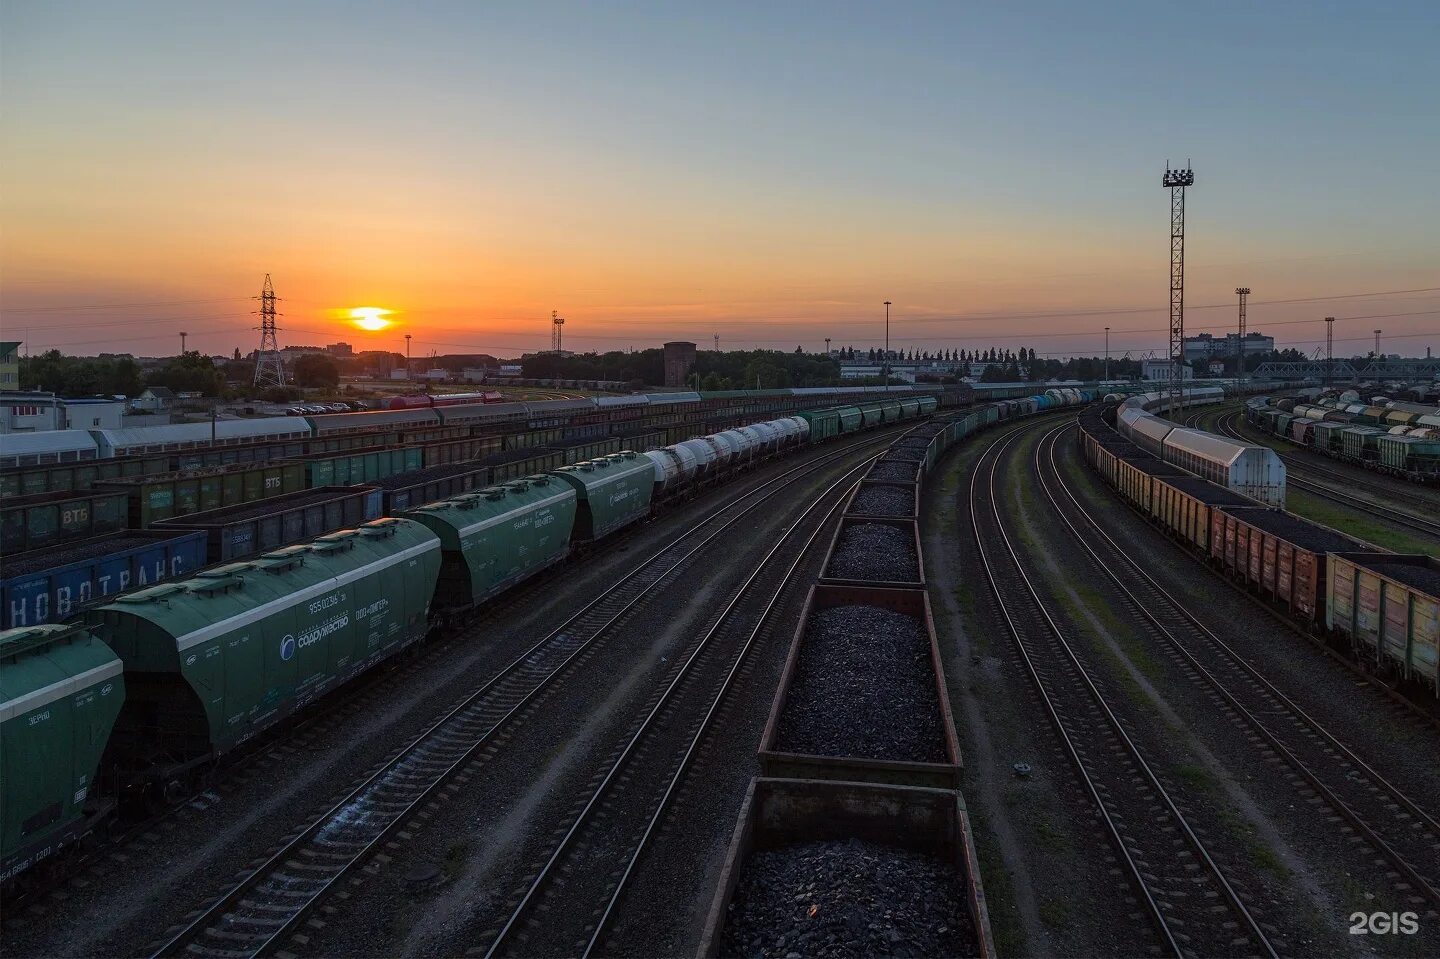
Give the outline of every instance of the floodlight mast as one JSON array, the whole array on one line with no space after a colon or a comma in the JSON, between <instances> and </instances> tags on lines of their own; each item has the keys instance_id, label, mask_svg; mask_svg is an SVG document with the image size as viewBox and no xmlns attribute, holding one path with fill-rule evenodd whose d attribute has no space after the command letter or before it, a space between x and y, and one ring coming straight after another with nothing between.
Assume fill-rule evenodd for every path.
<instances>
[{"instance_id":1,"label":"floodlight mast","mask_svg":"<svg viewBox=\"0 0 1440 959\"><path fill-rule=\"evenodd\" d=\"M1183 386L1184 330L1183 309L1185 214L1185 188L1194 185L1195 176L1188 162L1186 168L1170 169L1167 160L1167 168L1162 182L1171 192L1170 322L1169 331L1168 408L1172 420L1178 418L1182 400Z\"/></svg>"}]
</instances>

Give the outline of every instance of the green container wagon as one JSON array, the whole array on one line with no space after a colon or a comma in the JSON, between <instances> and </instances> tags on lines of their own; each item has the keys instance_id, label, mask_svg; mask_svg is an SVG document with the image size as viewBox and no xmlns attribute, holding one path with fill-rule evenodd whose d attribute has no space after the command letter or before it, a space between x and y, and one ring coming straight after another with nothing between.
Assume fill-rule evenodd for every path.
<instances>
[{"instance_id":1,"label":"green container wagon","mask_svg":"<svg viewBox=\"0 0 1440 959\"><path fill-rule=\"evenodd\" d=\"M569 465L606 456L621 451L620 439L610 438L573 438L560 441L548 448L563 455L564 464Z\"/></svg>"},{"instance_id":2,"label":"green container wagon","mask_svg":"<svg viewBox=\"0 0 1440 959\"><path fill-rule=\"evenodd\" d=\"M939 402L938 398L932 395L927 395L918 398L918 415L923 416L933 414L939 407Z\"/></svg>"},{"instance_id":3,"label":"green container wagon","mask_svg":"<svg viewBox=\"0 0 1440 959\"><path fill-rule=\"evenodd\" d=\"M85 629L74 626L42 625L0 631L0 880L5 882L84 835L99 802L91 796L98 765L126 695L121 662L111 649Z\"/></svg>"},{"instance_id":4,"label":"green container wagon","mask_svg":"<svg viewBox=\"0 0 1440 959\"><path fill-rule=\"evenodd\" d=\"M541 448L523 448L492 454L477 461L477 465L484 466L490 469L489 486L532 475L546 472L566 464L564 452Z\"/></svg>"},{"instance_id":5,"label":"green container wagon","mask_svg":"<svg viewBox=\"0 0 1440 959\"><path fill-rule=\"evenodd\" d=\"M1383 435L1387 435L1387 431L1379 428L1365 426L1355 427L1351 426L1342 432L1342 451L1345 456L1357 460L1375 460L1378 456L1378 438Z\"/></svg>"},{"instance_id":6,"label":"green container wagon","mask_svg":"<svg viewBox=\"0 0 1440 959\"><path fill-rule=\"evenodd\" d=\"M841 411L837 408L828 409L808 412L803 411L795 414L800 418L806 421L810 427L810 443L823 442L841 433Z\"/></svg>"},{"instance_id":7,"label":"green container wagon","mask_svg":"<svg viewBox=\"0 0 1440 959\"><path fill-rule=\"evenodd\" d=\"M532 476L408 510L404 515L426 526L440 537L443 559L436 605L464 609L477 605L567 556L577 510L577 496L572 486L552 476Z\"/></svg>"},{"instance_id":8,"label":"green container wagon","mask_svg":"<svg viewBox=\"0 0 1440 959\"><path fill-rule=\"evenodd\" d=\"M436 466L473 461L502 450L502 437L494 435L483 435L423 444L423 466L427 468Z\"/></svg>"},{"instance_id":9,"label":"green container wagon","mask_svg":"<svg viewBox=\"0 0 1440 959\"><path fill-rule=\"evenodd\" d=\"M503 450L522 449L547 446L562 439L564 435L564 428L557 428L540 429L509 433L503 434Z\"/></svg>"},{"instance_id":10,"label":"green container wagon","mask_svg":"<svg viewBox=\"0 0 1440 959\"><path fill-rule=\"evenodd\" d=\"M439 539L420 524L401 519L386 518L243 562L215 567L183 581L173 581L131 593L86 614L87 623L121 656L131 683L115 736L182 759L223 753L425 635L441 559Z\"/></svg>"},{"instance_id":11,"label":"green container wagon","mask_svg":"<svg viewBox=\"0 0 1440 959\"><path fill-rule=\"evenodd\" d=\"M6 498L39 493L81 491L90 489L97 480L146 475L168 471L169 458L162 456L133 456L46 466L11 468L0 472L0 495Z\"/></svg>"},{"instance_id":12,"label":"green container wagon","mask_svg":"<svg viewBox=\"0 0 1440 959\"><path fill-rule=\"evenodd\" d=\"M43 493L12 498L0 503L0 554L7 555L100 535L127 528L127 498L125 493L100 489L93 489L87 492L65 492Z\"/></svg>"},{"instance_id":13,"label":"green container wagon","mask_svg":"<svg viewBox=\"0 0 1440 959\"><path fill-rule=\"evenodd\" d=\"M423 447L407 447L375 447L301 457L292 462L304 468L305 488L358 485L425 467Z\"/></svg>"},{"instance_id":14,"label":"green container wagon","mask_svg":"<svg viewBox=\"0 0 1440 959\"><path fill-rule=\"evenodd\" d=\"M642 452L662 448L666 445L664 432L646 430L638 433L622 434L616 436L622 450L630 450Z\"/></svg>"},{"instance_id":15,"label":"green container wagon","mask_svg":"<svg viewBox=\"0 0 1440 959\"><path fill-rule=\"evenodd\" d=\"M307 484L303 466L291 463L272 463L229 466L98 482L95 488L123 493L126 497L128 522L132 528L146 529L156 522L206 511L257 502L272 497L305 489Z\"/></svg>"},{"instance_id":16,"label":"green container wagon","mask_svg":"<svg viewBox=\"0 0 1440 959\"><path fill-rule=\"evenodd\" d=\"M1381 465L1395 472L1435 476L1440 473L1440 440L1412 436L1387 434L1378 437L1378 456Z\"/></svg>"},{"instance_id":17,"label":"green container wagon","mask_svg":"<svg viewBox=\"0 0 1440 959\"><path fill-rule=\"evenodd\" d=\"M572 541L593 541L648 516L654 481L654 469L650 458L627 451L558 468L552 474L575 490L577 497L577 510Z\"/></svg>"},{"instance_id":18,"label":"green container wagon","mask_svg":"<svg viewBox=\"0 0 1440 959\"><path fill-rule=\"evenodd\" d=\"M900 407L900 419L912 419L921 416L921 406L919 398L903 398L899 401Z\"/></svg>"},{"instance_id":19,"label":"green container wagon","mask_svg":"<svg viewBox=\"0 0 1440 959\"><path fill-rule=\"evenodd\" d=\"M1343 447L1343 432L1350 427L1348 423L1339 421L1324 421L1316 423L1313 429L1314 437L1314 449L1336 453L1341 452Z\"/></svg>"}]
</instances>

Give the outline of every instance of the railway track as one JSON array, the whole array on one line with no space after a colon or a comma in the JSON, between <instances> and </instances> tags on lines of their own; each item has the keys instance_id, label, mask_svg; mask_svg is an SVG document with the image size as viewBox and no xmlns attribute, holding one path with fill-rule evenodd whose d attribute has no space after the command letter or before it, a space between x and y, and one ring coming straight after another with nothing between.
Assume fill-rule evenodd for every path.
<instances>
[{"instance_id":1,"label":"railway track","mask_svg":"<svg viewBox=\"0 0 1440 959\"><path fill-rule=\"evenodd\" d=\"M815 498L785 536L775 543L682 656L662 689L646 705L644 716L576 803L580 809L487 945L486 955L593 955L601 943L628 883L720 713L722 703L745 666L751 648L772 638L779 624L773 614L795 587L796 572L812 553L810 548L842 507L868 461L855 467ZM759 601L748 598L758 590Z\"/></svg>"},{"instance_id":2,"label":"railway track","mask_svg":"<svg viewBox=\"0 0 1440 959\"><path fill-rule=\"evenodd\" d=\"M1036 589L1000 514L996 472L999 461L1014 439L1013 435L997 439L986 448L971 474L969 511L986 576L997 606L1045 710L1159 939L1163 951L1175 956L1251 954L1275 957L1277 953L1260 923L1208 849L1079 658L1067 636ZM988 510L982 508L982 476Z\"/></svg>"},{"instance_id":3,"label":"railway track","mask_svg":"<svg viewBox=\"0 0 1440 959\"><path fill-rule=\"evenodd\" d=\"M497 753L496 739L525 715L542 693L584 661L589 652L717 538L733 532L742 519L785 491L795 478L891 439L886 434L871 436L781 474L731 502L671 540L663 549L504 667L254 869L249 870L232 889L169 933L153 956L206 955L236 959L260 955L289 940L323 900L443 791L458 772Z\"/></svg>"},{"instance_id":4,"label":"railway track","mask_svg":"<svg viewBox=\"0 0 1440 959\"><path fill-rule=\"evenodd\" d=\"M1440 822L1418 802L1373 769L1338 736L1283 693L1158 582L1111 537L1102 523L1083 506L1056 464L1055 446L1069 424L1051 429L1037 446L1033 457L1044 495L1082 550L1117 589L1136 617L1147 624L1158 645L1190 667L1185 673L1217 695L1234 718L1250 730L1262 745L1289 766L1297 791L1311 790L1397 872L1397 887L1410 906L1435 910L1440 904Z\"/></svg>"},{"instance_id":5,"label":"railway track","mask_svg":"<svg viewBox=\"0 0 1440 959\"><path fill-rule=\"evenodd\" d=\"M1313 477L1324 474L1335 477L1338 482L1353 482L1348 478L1336 472L1316 467L1292 454L1277 451L1277 455L1293 470L1287 470L1287 484L1302 491L1411 530L1440 539L1440 522L1403 510L1361 498L1341 487L1317 480ZM1237 411L1218 417L1215 427L1225 436L1245 442L1251 441L1238 430L1236 423L1241 414ZM1420 502L1420 506L1434 509L1434 505ZM1306 473L1309 477L1295 475L1296 471ZM1398 495L1387 492L1387 496Z\"/></svg>"}]
</instances>

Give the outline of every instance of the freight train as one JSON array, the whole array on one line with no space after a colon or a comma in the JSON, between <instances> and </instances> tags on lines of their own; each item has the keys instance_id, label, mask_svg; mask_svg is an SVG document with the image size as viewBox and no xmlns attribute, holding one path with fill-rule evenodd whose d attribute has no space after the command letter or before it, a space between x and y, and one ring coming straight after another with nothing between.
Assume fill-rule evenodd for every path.
<instances>
[{"instance_id":1,"label":"freight train","mask_svg":"<svg viewBox=\"0 0 1440 959\"><path fill-rule=\"evenodd\" d=\"M1195 429L1180 427L1174 422L1157 417L1150 411L1168 408L1170 401L1165 393L1150 393L1131 397L1120 402L1116 415L1116 430L1150 455L1266 505L1284 507L1287 475L1283 461L1268 447L1231 439ZM1180 405L1184 408L1222 402L1226 393L1219 386L1184 389Z\"/></svg>"},{"instance_id":2,"label":"freight train","mask_svg":"<svg viewBox=\"0 0 1440 959\"><path fill-rule=\"evenodd\" d=\"M1403 403L1373 404L1349 403L1337 398L1303 399L1260 396L1246 401L1245 418L1252 427L1293 444L1340 460L1419 483L1440 485L1440 410Z\"/></svg>"},{"instance_id":3,"label":"freight train","mask_svg":"<svg viewBox=\"0 0 1440 959\"><path fill-rule=\"evenodd\" d=\"M604 548L604 539L647 518L658 503L725 480L738 470L791 449L936 412L936 397L916 395L804 412L641 453L621 452L451 497L238 563L225 563L112 599L77 621L0 631L0 785L0 876L9 881L114 817L121 798L164 803L226 753L280 723L284 717L420 640L438 625L449 623L580 549ZM946 445L1002 419L1093 401L1092 391L1056 392L980 406L954 414L919 460L898 457L916 480Z\"/></svg>"},{"instance_id":4,"label":"freight train","mask_svg":"<svg viewBox=\"0 0 1440 959\"><path fill-rule=\"evenodd\" d=\"M666 393L522 402L494 402L486 398L453 405L434 397L429 404L381 411L248 418L118 429L40 431L7 436L0 457L0 468L80 462L204 447L310 439L381 430L436 428L449 426L531 428L580 422L627 420L656 414L736 408L744 412L791 412L851 401L864 401L870 394L885 392L885 387L829 387L749 391ZM909 386L893 386L889 393L914 396L931 395L947 406L969 401L968 389L925 390Z\"/></svg>"},{"instance_id":5,"label":"freight train","mask_svg":"<svg viewBox=\"0 0 1440 959\"><path fill-rule=\"evenodd\" d=\"M312 701L571 554L648 518L656 504L718 482L751 465L813 442L931 414L938 407L934 396L919 396L806 412L643 453L621 452L448 498L241 562L222 564L113 598L74 623L37 625L0 632L0 731L3 738L0 873L7 880L46 858L115 813L119 801L167 802L214 760L257 736Z\"/></svg>"},{"instance_id":6,"label":"freight train","mask_svg":"<svg viewBox=\"0 0 1440 959\"><path fill-rule=\"evenodd\" d=\"M1218 569L1270 603L1303 628L1332 641L1354 659L1381 674L1420 684L1431 692L1440 694L1440 562L1433 556L1384 553L1325 527L1196 477L1150 455L1109 427L1100 408L1092 408L1080 416L1083 457L1136 509Z\"/></svg>"},{"instance_id":7,"label":"freight train","mask_svg":"<svg viewBox=\"0 0 1440 959\"><path fill-rule=\"evenodd\" d=\"M405 395L391 398L385 404L384 409L397 410L450 406L479 403L498 403L504 401L503 393L493 391L446 394L423 394Z\"/></svg>"}]
</instances>

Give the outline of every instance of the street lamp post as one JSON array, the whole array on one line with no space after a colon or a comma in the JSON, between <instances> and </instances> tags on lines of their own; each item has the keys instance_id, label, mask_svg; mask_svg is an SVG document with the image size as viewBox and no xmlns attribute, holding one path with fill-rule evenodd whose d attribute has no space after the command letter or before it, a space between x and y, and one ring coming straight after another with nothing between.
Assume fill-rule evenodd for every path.
<instances>
[{"instance_id":1,"label":"street lamp post","mask_svg":"<svg viewBox=\"0 0 1440 959\"><path fill-rule=\"evenodd\" d=\"M183 356L186 351L186 344L187 332L181 331L179 335L181 340L181 355Z\"/></svg>"},{"instance_id":2,"label":"street lamp post","mask_svg":"<svg viewBox=\"0 0 1440 959\"><path fill-rule=\"evenodd\" d=\"M882 367L882 371L884 375L884 389L888 392L890 387L889 378L889 366L890 350L889 346L890 332L890 309L892 302L888 300L883 302L886 309L884 360Z\"/></svg>"},{"instance_id":3,"label":"street lamp post","mask_svg":"<svg viewBox=\"0 0 1440 959\"><path fill-rule=\"evenodd\" d=\"M1108 384L1110 378L1109 369L1109 340L1110 326L1105 327L1105 352L1104 379Z\"/></svg>"},{"instance_id":4,"label":"street lamp post","mask_svg":"<svg viewBox=\"0 0 1440 959\"><path fill-rule=\"evenodd\" d=\"M413 375L411 365L411 334L406 333L404 337L406 344L406 380L409 381L413 379Z\"/></svg>"}]
</instances>

